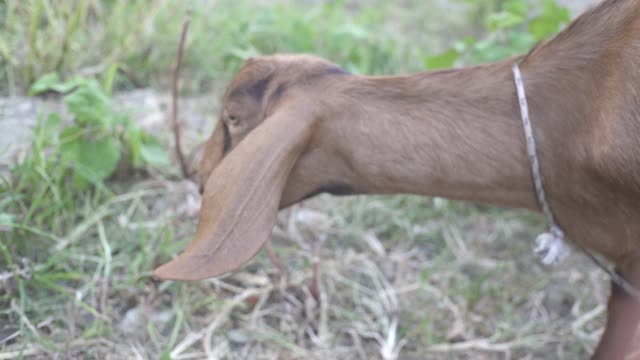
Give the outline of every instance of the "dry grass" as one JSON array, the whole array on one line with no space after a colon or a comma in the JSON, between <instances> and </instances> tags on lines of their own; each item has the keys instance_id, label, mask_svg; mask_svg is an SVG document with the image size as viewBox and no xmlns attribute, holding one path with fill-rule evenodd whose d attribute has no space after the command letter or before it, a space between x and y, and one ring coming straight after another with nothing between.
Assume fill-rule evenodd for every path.
<instances>
[{"instance_id":1,"label":"dry grass","mask_svg":"<svg viewBox=\"0 0 640 360\"><path fill-rule=\"evenodd\" d=\"M153 263L137 267L131 256L114 253L120 235L140 229L153 236L133 244L129 251L154 253L169 230L176 238L187 240L193 229L198 196L192 184L160 181L136 184L136 190L116 198L111 210L119 214L114 223L100 216L78 228L65 246L104 248L104 267L70 290L74 292L63 303L41 304L53 307L46 318L31 319L14 300L3 318L0 360L25 356L73 358L276 359L423 359L584 358L594 348L602 325L606 290L605 277L579 255L574 255L560 270L544 270L533 257L531 237L540 227L536 220L524 213L415 197L364 197L338 200L326 196L282 212L274 232L274 248L288 269L288 280L262 254L242 271L224 278L186 284L158 282L148 276ZM317 261L320 271L320 295L317 301L309 291L313 263ZM196 208L184 206L184 198L192 198ZM182 245L164 243L175 251ZM4 278L3 286L12 285L12 279Z\"/></svg>"}]
</instances>

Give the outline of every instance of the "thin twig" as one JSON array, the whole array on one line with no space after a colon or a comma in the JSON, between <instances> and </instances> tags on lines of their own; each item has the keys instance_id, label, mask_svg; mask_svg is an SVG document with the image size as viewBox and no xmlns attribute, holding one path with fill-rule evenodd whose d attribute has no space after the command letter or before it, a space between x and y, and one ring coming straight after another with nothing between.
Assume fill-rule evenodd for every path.
<instances>
[{"instance_id":1,"label":"thin twig","mask_svg":"<svg viewBox=\"0 0 640 360\"><path fill-rule=\"evenodd\" d=\"M181 35L177 52L175 65L173 69L172 105L172 124L175 141L175 150L180 166L182 174L185 178L189 178L191 174L182 150L181 139L181 132L180 123L178 119L178 100L179 78L184 49L184 46L188 30L191 17L190 12L187 12L186 17L183 23Z\"/></svg>"},{"instance_id":2,"label":"thin twig","mask_svg":"<svg viewBox=\"0 0 640 360\"><path fill-rule=\"evenodd\" d=\"M25 326L31 331L32 335L36 338L41 338L40 332L38 330L31 322L21 307L17 305L17 304L14 298L11 302L11 309L18 315Z\"/></svg>"},{"instance_id":3,"label":"thin twig","mask_svg":"<svg viewBox=\"0 0 640 360\"><path fill-rule=\"evenodd\" d=\"M0 352L0 360L22 359L28 357L32 357L49 353L47 349L37 344L25 344L14 347L9 347L6 352ZM116 345L105 339L95 339L91 340L79 339L80 340L75 340L67 344L68 350L79 349L94 349L100 345L106 346L113 349ZM46 357L50 359L50 356Z\"/></svg>"},{"instance_id":4,"label":"thin twig","mask_svg":"<svg viewBox=\"0 0 640 360\"><path fill-rule=\"evenodd\" d=\"M601 336L603 329L599 329L591 333L589 333L584 329L585 325L592 321L602 314L606 312L606 307L602 304L598 304L595 308L591 310L584 314L574 321L571 327L573 334L577 337L584 340L595 341Z\"/></svg>"},{"instance_id":5,"label":"thin twig","mask_svg":"<svg viewBox=\"0 0 640 360\"><path fill-rule=\"evenodd\" d=\"M319 286L318 282L319 272L319 261L315 255L313 259L312 270L312 276L311 283L309 288L310 292L315 300L318 301L320 300Z\"/></svg>"},{"instance_id":6,"label":"thin twig","mask_svg":"<svg viewBox=\"0 0 640 360\"><path fill-rule=\"evenodd\" d=\"M205 328L197 332L193 332L187 335L178 345L174 347L170 354L172 359L178 357L195 343L201 340L204 342L203 346L207 354L211 354L215 350L211 348L211 339L215 331L228 320L228 317L234 309L236 307L244 303L249 298L260 295L266 292L270 292L273 288L270 286L260 288L253 288L247 289L230 300L223 305L212 322Z\"/></svg>"},{"instance_id":7,"label":"thin twig","mask_svg":"<svg viewBox=\"0 0 640 360\"><path fill-rule=\"evenodd\" d=\"M277 268L280 274L288 281L289 277L289 273L285 267L279 259L273 249L271 245L271 240L269 239L265 242L264 247L265 251L273 265Z\"/></svg>"},{"instance_id":8,"label":"thin twig","mask_svg":"<svg viewBox=\"0 0 640 360\"><path fill-rule=\"evenodd\" d=\"M425 349L428 352L435 352L446 353L466 351L473 351L508 352L518 348L526 347L530 348L543 345L552 341L548 336L540 334L542 335L533 335L506 342L495 342L491 339L481 338L483 339L476 339L464 342L439 344L430 346Z\"/></svg>"}]
</instances>

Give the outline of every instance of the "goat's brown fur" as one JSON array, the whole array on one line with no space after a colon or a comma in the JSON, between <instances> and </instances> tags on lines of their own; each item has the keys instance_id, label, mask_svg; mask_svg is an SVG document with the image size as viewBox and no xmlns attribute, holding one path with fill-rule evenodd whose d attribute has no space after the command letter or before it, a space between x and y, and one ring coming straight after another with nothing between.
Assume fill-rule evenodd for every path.
<instances>
[{"instance_id":1,"label":"goat's brown fur","mask_svg":"<svg viewBox=\"0 0 640 360\"><path fill-rule=\"evenodd\" d=\"M185 280L206 278L230 271L250 260L270 234L278 210L322 191L369 194L412 193L537 210L515 88L510 68L516 59L470 68L396 77L366 77L349 75L325 60L305 55L275 55L249 60L234 78L224 98L224 111L208 143L199 176L204 187L203 208L196 237L184 254L155 271L159 277ZM578 19L556 38L533 49L521 62L545 184L551 206L559 222L571 240L610 259L620 273L636 286L640 286L640 41L640 2L635 0L607 0ZM609 321L595 358L619 359L637 349L631 340L640 320L639 305L615 287L609 305Z\"/></svg>"}]
</instances>

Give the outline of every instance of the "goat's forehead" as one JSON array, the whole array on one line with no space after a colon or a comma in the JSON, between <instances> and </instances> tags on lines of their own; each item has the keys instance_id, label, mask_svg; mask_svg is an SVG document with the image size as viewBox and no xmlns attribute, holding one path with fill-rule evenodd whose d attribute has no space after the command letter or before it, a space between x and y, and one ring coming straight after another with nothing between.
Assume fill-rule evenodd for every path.
<instances>
[{"instance_id":1,"label":"goat's forehead","mask_svg":"<svg viewBox=\"0 0 640 360\"><path fill-rule=\"evenodd\" d=\"M234 79L229 86L225 95L225 101L239 96L249 95L259 101L261 100L274 77L273 71L268 71L264 70L257 72L245 72L241 71Z\"/></svg>"},{"instance_id":2,"label":"goat's forehead","mask_svg":"<svg viewBox=\"0 0 640 360\"><path fill-rule=\"evenodd\" d=\"M236 75L227 89L225 96L225 100L230 100L240 96L249 95L260 102L270 86L282 91L282 87L277 84L285 84L290 85L302 79L308 79L316 78L320 75L333 74L346 74L346 72L337 66L321 58L309 55L283 55L279 54L250 59L245 62Z\"/></svg>"},{"instance_id":3,"label":"goat's forehead","mask_svg":"<svg viewBox=\"0 0 640 360\"><path fill-rule=\"evenodd\" d=\"M280 71L281 72L286 72L298 70L309 70L317 68L322 68L333 64L322 58L311 55L301 54L276 54L248 59L241 67L236 76L236 79L240 80L248 78L256 78L262 74Z\"/></svg>"},{"instance_id":4,"label":"goat's forehead","mask_svg":"<svg viewBox=\"0 0 640 360\"><path fill-rule=\"evenodd\" d=\"M257 81L273 72L275 66L265 63L267 62L259 62L251 61L244 64L237 73L233 79L229 87L230 89L235 87L246 86Z\"/></svg>"}]
</instances>

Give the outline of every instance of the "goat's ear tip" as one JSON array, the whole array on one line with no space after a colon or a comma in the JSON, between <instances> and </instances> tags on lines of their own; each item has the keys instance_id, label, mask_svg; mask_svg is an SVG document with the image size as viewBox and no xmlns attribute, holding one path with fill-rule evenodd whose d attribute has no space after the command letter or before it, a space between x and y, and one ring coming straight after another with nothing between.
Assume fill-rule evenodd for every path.
<instances>
[{"instance_id":1,"label":"goat's ear tip","mask_svg":"<svg viewBox=\"0 0 640 360\"><path fill-rule=\"evenodd\" d=\"M153 271L154 276L159 279L164 280L187 280L184 275L186 275L180 270L180 266L176 266L175 261L171 261L160 266Z\"/></svg>"},{"instance_id":2,"label":"goat's ear tip","mask_svg":"<svg viewBox=\"0 0 640 360\"><path fill-rule=\"evenodd\" d=\"M213 277L219 274L216 271L202 264L202 259L198 257L193 257L185 254L181 254L176 258L160 266L153 271L154 276L162 280L191 281L201 280Z\"/></svg>"},{"instance_id":3,"label":"goat's ear tip","mask_svg":"<svg viewBox=\"0 0 640 360\"><path fill-rule=\"evenodd\" d=\"M157 268L153 271L153 276L158 279L163 280L172 280L171 273L170 271L167 271L167 264L164 264Z\"/></svg>"}]
</instances>

